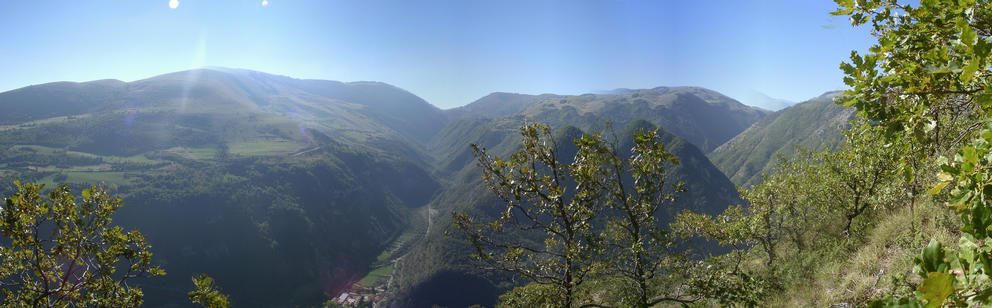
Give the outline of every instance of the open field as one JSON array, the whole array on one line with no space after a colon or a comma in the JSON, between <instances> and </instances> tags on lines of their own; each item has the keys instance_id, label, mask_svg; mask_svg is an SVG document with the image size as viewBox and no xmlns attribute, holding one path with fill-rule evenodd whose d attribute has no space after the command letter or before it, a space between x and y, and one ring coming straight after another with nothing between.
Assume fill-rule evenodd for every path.
<instances>
[{"instance_id":1,"label":"open field","mask_svg":"<svg viewBox=\"0 0 992 308\"><path fill-rule=\"evenodd\" d=\"M94 171L70 171L61 173L67 176L66 180L60 181L55 181L54 178L58 175L50 175L43 178L39 182L49 187L53 187L60 183L83 183L97 185L103 184L112 185L110 184L123 185L130 184L130 180L126 176L126 172Z\"/></svg>"},{"instance_id":2,"label":"open field","mask_svg":"<svg viewBox=\"0 0 992 308\"><path fill-rule=\"evenodd\" d=\"M371 287L379 285L385 282L389 277L392 273L393 267L391 264L386 266L380 267L370 272L357 283L363 287Z\"/></svg>"},{"instance_id":3,"label":"open field","mask_svg":"<svg viewBox=\"0 0 992 308\"><path fill-rule=\"evenodd\" d=\"M288 140L258 140L256 141L250 141L232 144L229 150L231 154L250 156L272 156L289 155L301 149L295 142Z\"/></svg>"},{"instance_id":4,"label":"open field","mask_svg":"<svg viewBox=\"0 0 992 308\"><path fill-rule=\"evenodd\" d=\"M165 161L159 160L153 160L148 158L143 154L138 154L130 156L110 156L98 155L84 152L70 151L64 151L65 155L72 155L91 158L102 158L104 162L111 163L122 163L145 164L153 164L162 163ZM64 150L38 145L16 145L11 147L11 150L23 150L28 149L39 154L53 155Z\"/></svg>"}]
</instances>

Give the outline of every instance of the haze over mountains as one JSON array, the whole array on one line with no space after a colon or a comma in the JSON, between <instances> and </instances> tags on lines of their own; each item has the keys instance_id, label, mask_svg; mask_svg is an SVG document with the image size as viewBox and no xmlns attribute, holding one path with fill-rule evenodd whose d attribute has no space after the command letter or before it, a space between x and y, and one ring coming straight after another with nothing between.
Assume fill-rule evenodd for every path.
<instances>
[{"instance_id":1,"label":"haze over mountains","mask_svg":"<svg viewBox=\"0 0 992 308\"><path fill-rule=\"evenodd\" d=\"M663 222L682 209L714 214L739 201L735 185L751 184L776 152L788 153L794 145L829 146L840 141L831 130L844 124L852 113L831 103L833 93L775 112L745 105L719 93L698 87L662 87L578 95L493 93L465 106L443 110L404 90L384 83L305 80L239 69L209 68L167 74L133 82L104 80L80 83L58 82L0 92L0 178L9 193L11 180L83 185L106 184L126 201L116 221L144 232L167 276L143 282L149 306L182 305L191 274L208 273L230 294L236 306L312 306L357 286L382 288L385 301L400 306L493 304L497 292L509 286L501 277L481 274L468 265L463 242L444 236L452 210L492 216L497 200L483 186L469 144L478 143L503 156L517 150L520 126L533 120L553 127L562 141L590 132L607 131L628 138L633 130L661 127L667 149L681 160L669 180L686 182L688 190L673 207L661 212ZM444 291L460 283L472 284L474 291L454 296Z\"/></svg>"},{"instance_id":2,"label":"haze over mountains","mask_svg":"<svg viewBox=\"0 0 992 308\"><path fill-rule=\"evenodd\" d=\"M772 111L778 111L787 108L796 104L796 102L778 98L774 98L760 92L752 90L741 99L743 103L756 107L766 109Z\"/></svg>"}]
</instances>

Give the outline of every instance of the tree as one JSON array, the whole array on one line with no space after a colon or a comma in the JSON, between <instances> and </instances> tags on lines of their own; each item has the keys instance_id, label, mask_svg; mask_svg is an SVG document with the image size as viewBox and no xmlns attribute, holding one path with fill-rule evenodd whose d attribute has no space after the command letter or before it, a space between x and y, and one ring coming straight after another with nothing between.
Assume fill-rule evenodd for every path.
<instances>
[{"instance_id":1,"label":"tree","mask_svg":"<svg viewBox=\"0 0 992 308\"><path fill-rule=\"evenodd\" d=\"M763 174L761 183L746 189L740 189L740 194L746 204L730 206L722 213L714 217L707 215L685 211L676 217L673 227L681 236L686 237L698 235L717 242L725 246L733 247L736 258L733 272L737 272L745 251L752 247L759 249L765 254L765 266L770 267L775 266L778 259L778 250L784 239L791 241L799 254L805 249L807 241L818 230L818 226L831 218L831 208L827 206L833 197L827 189L833 184L829 182L823 163L823 157L830 154L829 152L815 152L799 147L793 157L780 156L772 173Z\"/></svg>"},{"instance_id":2,"label":"tree","mask_svg":"<svg viewBox=\"0 0 992 308\"><path fill-rule=\"evenodd\" d=\"M832 154L827 151L816 152L798 146L796 152L792 157L779 156L779 161L773 173L764 176L764 182L748 191L742 191L742 197L750 203L764 204L759 206L759 212L768 212L772 215L781 216L779 225L779 237L788 239L795 247L796 253L800 254L807 250L810 242L821 242L832 234L822 225L831 223L836 220L834 203L838 201L831 191L838 186L833 182L824 164L824 157ZM765 223L760 225L772 226L772 224ZM777 202L776 206L770 205Z\"/></svg>"},{"instance_id":3,"label":"tree","mask_svg":"<svg viewBox=\"0 0 992 308\"><path fill-rule=\"evenodd\" d=\"M677 158L666 151L657 130L634 132L630 158L623 159L616 143L610 144L601 134L587 134L573 140L576 155L570 164L562 163L558 145L547 126L531 124L521 128L523 149L504 160L492 156L479 146L472 145L487 184L506 203L497 221L485 224L476 222L466 214L454 214L454 221L477 249L476 258L497 268L517 273L537 284L518 288L502 297L506 305L532 306L536 305L570 307L578 306L576 291L592 276L601 280L616 281L623 296L616 300L623 306L648 307L664 301L689 303L699 298L681 289L673 295L664 295L657 281L663 275L683 274L671 266L689 263L671 250L674 238L656 222L655 216L662 207L675 201L675 194L683 190L681 183L671 184L666 181L666 169L678 163ZM507 227L516 228L516 232L538 231L542 241L528 242L506 232ZM580 303L584 306L605 306L593 303Z\"/></svg>"},{"instance_id":4,"label":"tree","mask_svg":"<svg viewBox=\"0 0 992 308\"><path fill-rule=\"evenodd\" d=\"M725 246L732 246L737 257L734 267L736 272L743 259L744 251L756 244L766 255L765 263L768 267L775 264L779 242L785 234L783 224L786 219L778 188L784 182L774 177L766 177L761 184L750 190L743 190L742 194L748 202L747 206L736 205L728 207L724 212L714 217L704 214L693 213L689 211L685 211L676 217L672 227L684 237L698 235L717 242Z\"/></svg>"},{"instance_id":5,"label":"tree","mask_svg":"<svg viewBox=\"0 0 992 308\"><path fill-rule=\"evenodd\" d=\"M66 185L61 185L49 193L47 200L41 197L40 192L44 186L32 183L21 184L15 181L17 192L7 197L0 211L0 232L5 238L1 240L0 253L0 302L3 306L18 307L28 306L35 307L93 306L110 307L134 307L143 304L142 290L127 283L134 278L164 275L162 268L151 265L152 253L142 234L136 231L124 232L123 228L112 225L111 215L123 205L120 199L112 197L102 188L91 187L82 191L82 198L77 199Z\"/></svg>"},{"instance_id":6,"label":"tree","mask_svg":"<svg viewBox=\"0 0 992 308\"><path fill-rule=\"evenodd\" d=\"M498 195L505 203L505 209L496 221L483 224L464 213L453 213L454 224L465 234L477 251L472 257L496 269L513 272L539 284L551 286L552 291L547 296L561 307L572 307L576 297L575 289L585 281L602 249L601 240L591 225L598 212L604 189L596 179L606 177L598 157L589 154L602 149L588 146L579 150L572 165L561 163L558 143L551 134L549 127L533 123L520 128L523 148L505 160L492 156L483 148L473 143L472 148L489 189ZM539 242L523 240L520 235L507 236L504 231L508 225L520 232L536 231L543 239ZM574 182L576 190L572 192L565 187Z\"/></svg>"},{"instance_id":7,"label":"tree","mask_svg":"<svg viewBox=\"0 0 992 308\"><path fill-rule=\"evenodd\" d=\"M701 236L733 249L730 253L707 260L706 279L697 279L692 285L709 298L718 300L721 305L757 305L769 289L786 287L783 282L810 275L813 266L802 261L822 253L823 246L829 246L829 239L841 237L837 222L843 220L841 206L846 202L837 198L835 191L843 188L824 163L826 157L835 154L827 151L815 152L799 147L793 157L780 156L772 172L762 175L762 183L748 188L740 189L744 204L730 206L719 215L713 216L685 211L676 217L672 229L681 237ZM764 267L746 266L757 260L764 261ZM790 254L790 245L796 250Z\"/></svg>"},{"instance_id":8,"label":"tree","mask_svg":"<svg viewBox=\"0 0 992 308\"><path fill-rule=\"evenodd\" d=\"M824 152L822 161L830 178L820 183L829 190L829 195L834 196L839 209L846 221L842 232L849 238L854 219L862 215L868 210L886 203L880 199L893 195L880 193L894 178L896 170L897 153L893 150L897 145L892 143L879 144L880 136L878 128L862 122L854 125L849 129L845 130L847 144L836 152Z\"/></svg>"},{"instance_id":9,"label":"tree","mask_svg":"<svg viewBox=\"0 0 992 308\"><path fill-rule=\"evenodd\" d=\"M992 107L992 73L988 70L992 57L992 6L988 1L968 0L963 1L929 0L920 1L918 6L895 0L836 0L840 7L834 15L849 15L854 26L864 25L870 21L873 35L878 39L865 56L852 51L851 62L841 64L845 83L852 87L841 102L846 105L857 107L860 114L887 127L887 139L906 140L908 152L904 150L901 170L915 184L917 178L915 163L946 150L961 147L949 158L941 158L937 184L929 192L936 195L950 187L949 205L961 215L963 232L956 249L946 249L933 240L915 261L923 282L918 290L919 298L888 299L875 304L890 305L910 304L937 307L949 301L959 306L985 306L991 302L992 249L983 244L992 239L988 232L992 219L992 160L992 129L989 118Z\"/></svg>"},{"instance_id":10,"label":"tree","mask_svg":"<svg viewBox=\"0 0 992 308\"><path fill-rule=\"evenodd\" d=\"M864 56L852 50L850 63L842 63L841 68L846 75L844 82L851 87L839 101L843 105L856 107L861 115L887 126L890 137L907 136L932 152L945 145L961 141L971 131L979 128L992 109L992 93L989 88L992 72L988 71L992 46L988 37L992 28L992 9L986 1L920 1L918 7L896 0L835 0L841 7L832 14L851 16L852 25L859 26L871 22L873 35L879 39ZM958 120L969 122L962 131L947 131Z\"/></svg>"},{"instance_id":11,"label":"tree","mask_svg":"<svg viewBox=\"0 0 992 308\"><path fill-rule=\"evenodd\" d=\"M227 295L221 293L218 287L214 283L214 279L205 274L201 274L192 278L195 288L195 289L187 294L192 303L199 304L204 307L211 308L225 308L229 307L229 303Z\"/></svg>"},{"instance_id":12,"label":"tree","mask_svg":"<svg viewBox=\"0 0 992 308\"><path fill-rule=\"evenodd\" d=\"M606 236L609 246L609 268L619 274L623 281L633 285L633 298L628 299L632 307L649 307L664 301L691 302L695 299L665 296L655 297L658 292L651 281L665 272L673 240L667 230L662 229L656 221L655 216L664 205L676 202L676 193L684 191L684 183L666 184L666 169L678 164L678 159L666 151L657 129L646 132L642 130L634 132L630 159L621 159L615 145L611 150L604 146L600 135L591 135L577 141L582 149L593 149L578 157L607 165L606 177L586 179L601 182L594 187L605 187L607 196L606 207L616 211L620 214L608 220ZM590 174L601 175L600 171Z\"/></svg>"}]
</instances>

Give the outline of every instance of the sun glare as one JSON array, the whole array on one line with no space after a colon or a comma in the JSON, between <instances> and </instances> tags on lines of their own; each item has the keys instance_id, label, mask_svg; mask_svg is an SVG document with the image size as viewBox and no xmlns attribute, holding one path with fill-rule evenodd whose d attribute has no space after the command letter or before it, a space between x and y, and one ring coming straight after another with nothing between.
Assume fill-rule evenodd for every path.
<instances>
[{"instance_id":1,"label":"sun glare","mask_svg":"<svg viewBox=\"0 0 992 308\"><path fill-rule=\"evenodd\" d=\"M263 0L261 4L263 7L268 6L269 2L267 0Z\"/></svg>"},{"instance_id":2,"label":"sun glare","mask_svg":"<svg viewBox=\"0 0 992 308\"><path fill-rule=\"evenodd\" d=\"M170 0L168 4L171 9L176 9L178 7L179 3L179 1L177 0Z\"/></svg>"}]
</instances>

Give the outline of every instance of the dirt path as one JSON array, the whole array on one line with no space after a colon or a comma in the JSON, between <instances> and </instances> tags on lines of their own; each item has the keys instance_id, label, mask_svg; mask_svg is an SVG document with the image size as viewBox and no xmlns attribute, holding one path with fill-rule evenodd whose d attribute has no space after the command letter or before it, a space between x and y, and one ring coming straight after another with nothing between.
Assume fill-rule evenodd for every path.
<instances>
[{"instance_id":1,"label":"dirt path","mask_svg":"<svg viewBox=\"0 0 992 308\"><path fill-rule=\"evenodd\" d=\"M427 207L427 211L428 225L426 229L425 235L425 239L429 235L432 225L432 218L434 214L434 213L429 203L428 202Z\"/></svg>"},{"instance_id":2,"label":"dirt path","mask_svg":"<svg viewBox=\"0 0 992 308\"><path fill-rule=\"evenodd\" d=\"M305 150L301 152L295 153L290 155L290 157L294 157L317 150L318 150L322 147L318 146L312 149Z\"/></svg>"}]
</instances>

